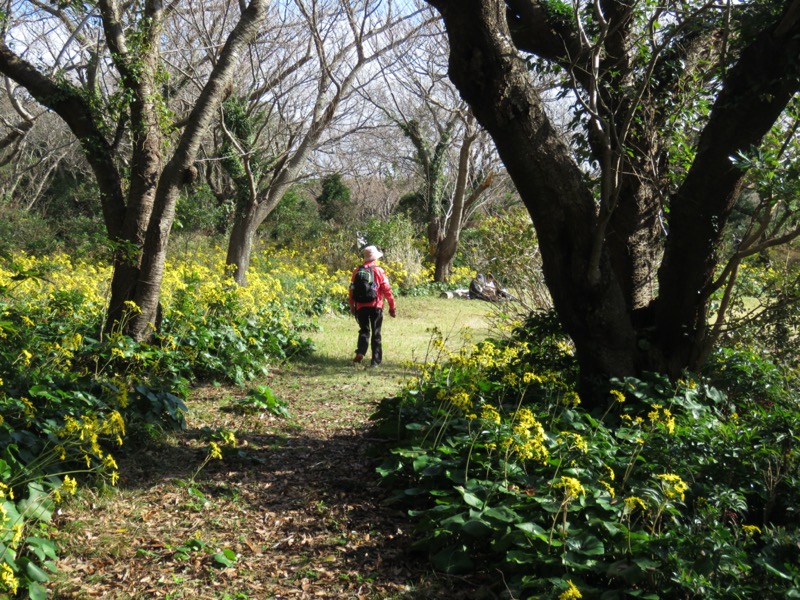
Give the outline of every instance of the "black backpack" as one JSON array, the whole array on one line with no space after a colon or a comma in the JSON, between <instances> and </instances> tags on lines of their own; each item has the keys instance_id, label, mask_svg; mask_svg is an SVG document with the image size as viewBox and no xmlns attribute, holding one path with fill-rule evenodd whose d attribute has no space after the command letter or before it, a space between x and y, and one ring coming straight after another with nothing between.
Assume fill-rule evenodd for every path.
<instances>
[{"instance_id":1,"label":"black backpack","mask_svg":"<svg viewBox=\"0 0 800 600\"><path fill-rule=\"evenodd\" d=\"M351 286L353 301L360 303L371 303L377 299L377 286L374 275L373 268L362 265L358 268Z\"/></svg>"}]
</instances>

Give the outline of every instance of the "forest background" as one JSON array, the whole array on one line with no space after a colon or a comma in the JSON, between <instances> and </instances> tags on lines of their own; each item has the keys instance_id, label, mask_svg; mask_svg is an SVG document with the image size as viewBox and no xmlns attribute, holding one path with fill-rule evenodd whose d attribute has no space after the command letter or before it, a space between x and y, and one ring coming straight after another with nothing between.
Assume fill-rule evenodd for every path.
<instances>
[{"instance_id":1,"label":"forest background","mask_svg":"<svg viewBox=\"0 0 800 600\"><path fill-rule=\"evenodd\" d=\"M419 295L466 287L477 272L493 272L516 300L502 305L494 340L454 349L435 333L431 352L400 396L381 405L375 423L398 444L378 472L420 519L419 543L439 570L454 573L500 568L507 595L575 597L733 597L798 595L797 322L797 62L761 49L762 37L791 56L796 44L798 3L513 3L490 15L490 2L475 3L475 22L461 21L448 3L339 2L285 3L57 4L12 1L5 10L0 69L5 75L0 212L2 372L2 583L9 592L42 596L58 551L46 532L57 502L75 489L75 476L113 484L119 475L109 446L181 426L192 384L203 381L249 382L265 375L270 365L313 350L304 333L321 314L344 311L348 276L364 243L378 244L398 294ZM520 51L512 65L495 65L512 82L523 65L527 82L514 90L520 131L533 124L538 152L513 139L495 106L474 89L459 59L464 40L475 25L505 31ZM574 53L569 64L528 21L528 9L547 21ZM782 70L758 81L751 53ZM282 412L278 398L255 394L261 409Z\"/></svg>"}]
</instances>

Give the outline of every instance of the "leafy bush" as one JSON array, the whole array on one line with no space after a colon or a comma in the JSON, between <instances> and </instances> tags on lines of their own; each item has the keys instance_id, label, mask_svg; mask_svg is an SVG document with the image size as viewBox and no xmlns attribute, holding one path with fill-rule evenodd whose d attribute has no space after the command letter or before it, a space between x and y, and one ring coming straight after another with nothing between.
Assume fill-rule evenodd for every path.
<instances>
[{"instance_id":1,"label":"leafy bush","mask_svg":"<svg viewBox=\"0 0 800 600\"><path fill-rule=\"evenodd\" d=\"M385 255L381 262L393 285L398 289L412 286L431 279L430 274L423 273L421 244L417 230L409 218L402 214L395 214L388 219L372 218L366 224L365 230L360 232L364 237L367 243L378 246ZM358 262L360 256L355 256L353 261Z\"/></svg>"},{"instance_id":2,"label":"leafy bush","mask_svg":"<svg viewBox=\"0 0 800 600\"><path fill-rule=\"evenodd\" d=\"M266 412L285 418L289 418L290 414L287 402L277 397L269 386L263 385L249 391L245 398L241 398L236 400L233 406L234 410L247 414Z\"/></svg>"},{"instance_id":3,"label":"leafy bush","mask_svg":"<svg viewBox=\"0 0 800 600\"><path fill-rule=\"evenodd\" d=\"M266 220L264 225L265 229L264 237L274 244L285 247L293 247L295 240L316 239L326 228L324 221L320 218L317 205L307 190L301 187L294 187L287 192Z\"/></svg>"},{"instance_id":4,"label":"leafy bush","mask_svg":"<svg viewBox=\"0 0 800 600\"><path fill-rule=\"evenodd\" d=\"M500 569L513 597L560 598L675 598L792 597L800 594L800 533L798 526L800 455L797 444L800 419L795 398L784 397L766 409L758 400L739 395L734 405L719 389L691 379L674 384L659 375L616 382L602 417L582 411L573 384L570 348L551 332L545 352L527 339L504 345L487 341L451 352L440 339L434 340L431 356L399 397L384 401L374 418L383 435L395 435L397 443L378 472L391 490L390 501L404 504L417 519L417 549L427 552L436 568L453 573Z\"/></svg>"}]
</instances>

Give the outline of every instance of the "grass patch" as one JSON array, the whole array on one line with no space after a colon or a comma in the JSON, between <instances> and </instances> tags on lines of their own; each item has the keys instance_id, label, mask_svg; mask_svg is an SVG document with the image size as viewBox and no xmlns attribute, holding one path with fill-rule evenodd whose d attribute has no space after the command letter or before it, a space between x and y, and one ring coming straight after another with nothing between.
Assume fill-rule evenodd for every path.
<instances>
[{"instance_id":1,"label":"grass patch","mask_svg":"<svg viewBox=\"0 0 800 600\"><path fill-rule=\"evenodd\" d=\"M394 319L385 316L383 328L383 363L379 369L369 369L353 365L358 328L354 317L342 315L328 315L320 318L320 329L310 334L316 350L309 356L295 360L284 370L271 379L269 384L278 396L289 403L291 413L313 411L315 421L329 428L337 428L358 425L366 421L379 399L396 394L411 373L410 363L425 360L434 328L439 329L456 349L467 339L482 339L489 333L487 317L492 311L491 305L480 301L423 297L400 297L398 301L398 317Z\"/></svg>"}]
</instances>

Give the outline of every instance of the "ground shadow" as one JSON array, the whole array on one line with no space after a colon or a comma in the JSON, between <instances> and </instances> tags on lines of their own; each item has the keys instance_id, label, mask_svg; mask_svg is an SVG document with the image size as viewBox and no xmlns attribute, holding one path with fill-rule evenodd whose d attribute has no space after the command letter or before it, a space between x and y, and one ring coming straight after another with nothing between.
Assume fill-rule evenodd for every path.
<instances>
[{"instance_id":1,"label":"ground shadow","mask_svg":"<svg viewBox=\"0 0 800 600\"><path fill-rule=\"evenodd\" d=\"M334 433L328 437L309 436L301 431L263 434L238 431L239 448L227 451L223 461L211 461L191 482L217 510L224 512L226 504L231 504L247 518L239 530L249 562L263 564L274 586L272 594L265 597L359 597L358 589L394 590L393 594L376 597L410 600L438 599L491 598L489 582L433 574L426 557L410 551L413 525L405 511L386 505L386 491L379 487L375 469L385 448L367 428ZM158 487L169 479L190 479L197 465L203 461L205 449L189 442L207 435L203 430L189 430L176 445L150 446L125 459L123 489Z\"/></svg>"}]
</instances>

